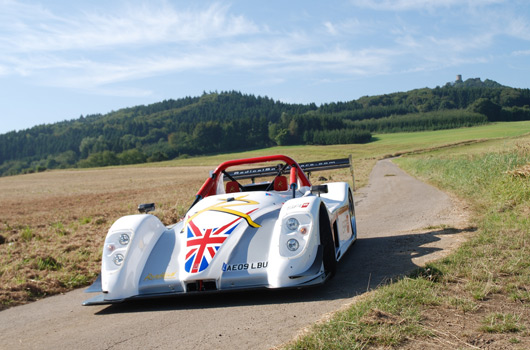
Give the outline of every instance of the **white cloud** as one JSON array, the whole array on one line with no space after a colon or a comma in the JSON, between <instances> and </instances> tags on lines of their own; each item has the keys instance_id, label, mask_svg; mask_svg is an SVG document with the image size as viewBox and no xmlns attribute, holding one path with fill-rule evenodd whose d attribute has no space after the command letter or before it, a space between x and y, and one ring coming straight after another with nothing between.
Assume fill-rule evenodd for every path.
<instances>
[{"instance_id":1,"label":"white cloud","mask_svg":"<svg viewBox=\"0 0 530 350\"><path fill-rule=\"evenodd\" d=\"M520 50L512 52L512 55L515 56L529 56L530 54L530 50Z\"/></svg>"},{"instance_id":2,"label":"white cloud","mask_svg":"<svg viewBox=\"0 0 530 350\"><path fill-rule=\"evenodd\" d=\"M420 49L424 46L421 42L420 38L414 35L410 34L402 34L404 35L400 35L396 36L395 40L396 44L397 44L401 47L412 49Z\"/></svg>"},{"instance_id":3,"label":"white cloud","mask_svg":"<svg viewBox=\"0 0 530 350\"><path fill-rule=\"evenodd\" d=\"M461 7L481 7L493 4L505 2L507 0L350 0L353 5L358 7L367 8L374 10L387 11L401 11L422 10L426 10L430 11L438 8Z\"/></svg>"},{"instance_id":4,"label":"white cloud","mask_svg":"<svg viewBox=\"0 0 530 350\"><path fill-rule=\"evenodd\" d=\"M346 19L342 19L336 22L326 21L323 23L324 29L325 27L327 33L334 36L350 36L348 37L371 34L381 26L371 21L361 21L356 18L348 18Z\"/></svg>"},{"instance_id":5,"label":"white cloud","mask_svg":"<svg viewBox=\"0 0 530 350\"><path fill-rule=\"evenodd\" d=\"M511 36L525 40L530 40L530 25L529 21L521 16L510 16L506 21L507 25L505 26L505 30L506 34Z\"/></svg>"},{"instance_id":6,"label":"white cloud","mask_svg":"<svg viewBox=\"0 0 530 350\"><path fill-rule=\"evenodd\" d=\"M32 78L35 84L83 89L87 90L107 84L177 71L237 64L250 67L252 63L239 58L238 52L231 51L231 56L228 60L224 51L233 49L232 39L244 40L249 36L258 33L258 27L244 17L231 14L228 6L214 3L206 7L191 9L178 9L167 2L145 3L104 13L95 11L65 15L55 14L39 5L27 5L12 1L2 1L0 7L0 75L17 75ZM220 59L217 52L223 52Z\"/></svg>"},{"instance_id":7,"label":"white cloud","mask_svg":"<svg viewBox=\"0 0 530 350\"><path fill-rule=\"evenodd\" d=\"M336 29L335 25L328 21L323 23L328 33L332 35L336 35L338 34L338 30Z\"/></svg>"},{"instance_id":8,"label":"white cloud","mask_svg":"<svg viewBox=\"0 0 530 350\"><path fill-rule=\"evenodd\" d=\"M118 97L126 97L143 98L153 96L153 91L145 89L128 88L120 87L114 87L110 88L102 88L90 89L84 90L89 94L109 96Z\"/></svg>"},{"instance_id":9,"label":"white cloud","mask_svg":"<svg viewBox=\"0 0 530 350\"><path fill-rule=\"evenodd\" d=\"M52 51L104 49L108 47L140 45L145 46L163 43L196 42L226 37L231 37L255 33L258 29L253 23L240 16L229 15L229 7L215 3L204 9L194 10L179 10L164 2L143 4L134 7L130 6L116 13L105 13L91 12L61 17L52 13L38 5L32 6L9 2L1 6L4 14L0 16L2 23L0 29L3 33L0 42L0 48L14 52L48 52Z\"/></svg>"},{"instance_id":10,"label":"white cloud","mask_svg":"<svg viewBox=\"0 0 530 350\"><path fill-rule=\"evenodd\" d=\"M454 53L469 52L479 49L484 49L490 46L492 43L493 36L489 33L486 33L478 35L473 34L469 35L455 36L445 38L441 38L431 37L428 39L432 42L433 48L436 47L440 48L436 51L449 51Z\"/></svg>"},{"instance_id":11,"label":"white cloud","mask_svg":"<svg viewBox=\"0 0 530 350\"><path fill-rule=\"evenodd\" d=\"M180 8L168 1L146 2L112 10L58 13L40 6L0 0L0 76L17 75L32 78L35 84L109 93L109 85L140 79L190 71L219 73L232 70L257 76L256 81L289 81L289 74L312 73L333 77L381 75L399 71L437 70L442 67L470 62L483 62L488 59L481 51L490 47L498 34L525 37L530 31L524 17L520 16L507 27L504 19L496 19L491 11L465 11L455 20L450 12L440 10L440 18L430 25L394 17L389 21L373 16L364 17L358 12L323 19L320 26L291 27L287 30L267 22L258 24L248 15L236 15L232 7L219 3L194 7ZM352 0L353 5L371 10L427 10L436 8L464 6L477 8L500 1L420 0L372 1ZM117 94L137 96L150 95L150 90L122 89ZM462 31L445 30L455 23L466 30ZM309 15L307 23L314 21ZM477 21L483 16L484 23Z\"/></svg>"}]
</instances>

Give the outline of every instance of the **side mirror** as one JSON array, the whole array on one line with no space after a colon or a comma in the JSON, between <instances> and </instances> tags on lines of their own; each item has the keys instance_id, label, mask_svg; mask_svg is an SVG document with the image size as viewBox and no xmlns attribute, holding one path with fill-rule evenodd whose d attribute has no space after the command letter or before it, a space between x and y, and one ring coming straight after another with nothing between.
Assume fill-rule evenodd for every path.
<instances>
[{"instance_id":1,"label":"side mirror","mask_svg":"<svg viewBox=\"0 0 530 350\"><path fill-rule=\"evenodd\" d=\"M328 186L326 185L313 185L311 188L311 193L313 194L317 194L319 197L321 193L328 193Z\"/></svg>"},{"instance_id":2,"label":"side mirror","mask_svg":"<svg viewBox=\"0 0 530 350\"><path fill-rule=\"evenodd\" d=\"M138 211L141 213L145 213L146 214L150 212L155 210L155 203L148 203L144 204L140 204L138 207Z\"/></svg>"}]
</instances>

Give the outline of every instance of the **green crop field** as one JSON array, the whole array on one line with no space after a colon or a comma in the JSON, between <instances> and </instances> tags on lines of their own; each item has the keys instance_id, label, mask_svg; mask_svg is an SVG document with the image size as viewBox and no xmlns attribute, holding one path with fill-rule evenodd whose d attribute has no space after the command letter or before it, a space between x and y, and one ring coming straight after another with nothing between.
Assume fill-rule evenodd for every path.
<instances>
[{"instance_id":1,"label":"green crop field","mask_svg":"<svg viewBox=\"0 0 530 350\"><path fill-rule=\"evenodd\" d=\"M523 122L497 123L477 127L445 130L408 133L378 134L374 135L375 142L364 144L317 146L293 146L275 147L245 152L187 159L179 159L156 164L160 166L217 165L222 161L231 158L241 158L272 154L287 154L301 162L330 157L346 157L351 154L356 159L373 157L378 158L383 156L400 152L408 152L422 150L426 148L443 146L462 142L480 140L515 137L530 132L530 121ZM146 166L153 166L153 164L146 164Z\"/></svg>"},{"instance_id":2,"label":"green crop field","mask_svg":"<svg viewBox=\"0 0 530 350\"><path fill-rule=\"evenodd\" d=\"M519 136L530 132L530 121L508 123L497 123L476 127L434 131L407 133L381 134L374 135L375 141L367 144L334 145L326 146L292 146L276 147L237 153L175 160L153 164L151 163L144 166L209 166L213 167L225 160L275 154L286 154L300 162L324 159L348 157L349 155L353 156L357 183L357 187L365 185L370 171L377 159L395 155L423 152L434 149L450 147L462 143L466 144L466 148L461 148L462 152L472 151L475 147L483 149L489 145L494 148L500 143L509 142L510 138ZM478 142L481 146L475 146Z\"/></svg>"}]
</instances>

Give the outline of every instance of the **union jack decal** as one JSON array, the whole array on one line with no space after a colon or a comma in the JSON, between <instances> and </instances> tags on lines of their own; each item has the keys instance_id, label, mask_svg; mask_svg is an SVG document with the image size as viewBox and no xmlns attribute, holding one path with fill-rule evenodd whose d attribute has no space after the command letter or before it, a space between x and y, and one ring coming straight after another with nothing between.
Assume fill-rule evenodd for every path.
<instances>
[{"instance_id":1,"label":"union jack decal","mask_svg":"<svg viewBox=\"0 0 530 350\"><path fill-rule=\"evenodd\" d=\"M238 225L243 218L239 217L229 223L219 228L200 229L191 219L187 226L187 250L185 260L185 271L189 273L197 273L202 271L207 268L221 246L224 242ZM247 215L254 211L254 210L246 214Z\"/></svg>"}]
</instances>

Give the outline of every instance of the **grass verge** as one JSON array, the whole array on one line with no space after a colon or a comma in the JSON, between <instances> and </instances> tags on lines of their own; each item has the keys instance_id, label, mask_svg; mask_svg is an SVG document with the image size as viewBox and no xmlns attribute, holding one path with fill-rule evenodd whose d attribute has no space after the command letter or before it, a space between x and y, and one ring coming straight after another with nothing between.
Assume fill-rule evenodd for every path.
<instances>
[{"instance_id":1,"label":"grass verge","mask_svg":"<svg viewBox=\"0 0 530 350\"><path fill-rule=\"evenodd\" d=\"M317 324L305 335L284 347L288 349L344 349L393 348L413 349L436 348L503 348L530 349L530 173L527 169L530 162L530 135L499 144L493 149L488 145L474 147L472 152L466 152L466 146L406 157L396 160L399 165L410 173L466 200L471 206L474 214L473 225L478 228L474 236L451 255L375 291L366 298L335 314L331 319Z\"/></svg>"}]
</instances>

